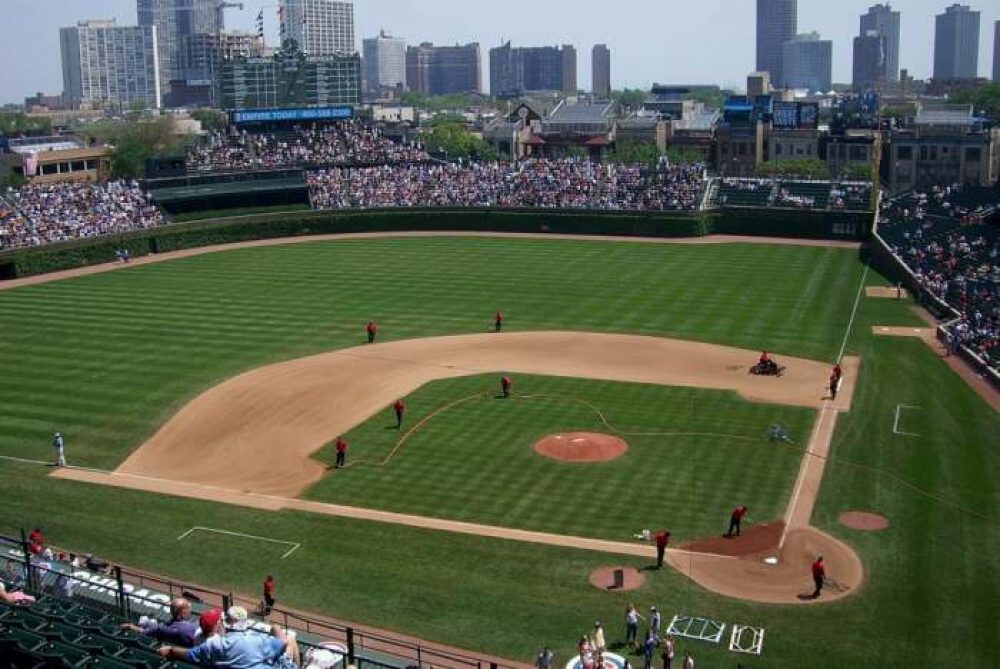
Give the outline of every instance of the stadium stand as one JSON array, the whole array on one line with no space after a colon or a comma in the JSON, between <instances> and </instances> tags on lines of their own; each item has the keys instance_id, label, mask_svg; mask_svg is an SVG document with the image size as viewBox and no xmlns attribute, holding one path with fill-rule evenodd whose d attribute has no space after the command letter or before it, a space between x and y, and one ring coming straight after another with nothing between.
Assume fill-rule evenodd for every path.
<instances>
[{"instance_id":1,"label":"stadium stand","mask_svg":"<svg viewBox=\"0 0 1000 669\"><path fill-rule=\"evenodd\" d=\"M810 181L787 181L783 180L778 182L773 204L778 207L787 207L803 209L826 209L830 200L831 186L830 182Z\"/></svg>"},{"instance_id":2,"label":"stadium stand","mask_svg":"<svg viewBox=\"0 0 1000 669\"><path fill-rule=\"evenodd\" d=\"M727 177L719 179L718 189L712 190L713 196L710 200L710 206L726 207L779 208L850 211L868 211L871 207L872 186L867 182L836 182L808 180Z\"/></svg>"},{"instance_id":3,"label":"stadium stand","mask_svg":"<svg viewBox=\"0 0 1000 669\"><path fill-rule=\"evenodd\" d=\"M1000 230L995 220L1000 212L1000 189L937 188L928 193L908 193L889 202L880 216L878 231L893 253L905 263L922 287L935 297L945 302L961 316L946 328L953 351L963 345L995 369L1000 369Z\"/></svg>"},{"instance_id":4,"label":"stadium stand","mask_svg":"<svg viewBox=\"0 0 1000 669\"><path fill-rule=\"evenodd\" d=\"M716 203L721 206L740 207L766 207L771 203L775 185L773 181L768 179L723 178L718 193Z\"/></svg>"}]
</instances>

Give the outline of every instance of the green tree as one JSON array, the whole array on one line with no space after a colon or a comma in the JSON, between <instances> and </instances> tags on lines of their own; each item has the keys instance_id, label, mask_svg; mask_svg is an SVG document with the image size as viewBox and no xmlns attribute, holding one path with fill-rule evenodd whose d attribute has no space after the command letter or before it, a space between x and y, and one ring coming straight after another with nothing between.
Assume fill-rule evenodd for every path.
<instances>
[{"instance_id":1,"label":"green tree","mask_svg":"<svg viewBox=\"0 0 1000 669\"><path fill-rule=\"evenodd\" d=\"M648 96L647 92L640 89L629 89L625 89L612 92L612 100L624 107L637 108L641 106L646 101Z\"/></svg>"},{"instance_id":2,"label":"green tree","mask_svg":"<svg viewBox=\"0 0 1000 669\"><path fill-rule=\"evenodd\" d=\"M705 161L705 156L701 153L691 148L672 146L667 148L665 154L672 163L692 163Z\"/></svg>"},{"instance_id":3,"label":"green tree","mask_svg":"<svg viewBox=\"0 0 1000 669\"><path fill-rule=\"evenodd\" d=\"M976 115L982 113L992 122L1000 122L1000 83L991 83L969 90L963 91L952 96L952 101L963 104L971 104Z\"/></svg>"},{"instance_id":4,"label":"green tree","mask_svg":"<svg viewBox=\"0 0 1000 669\"><path fill-rule=\"evenodd\" d=\"M228 116L224 112L213 109L197 109L190 112L190 116L202 124L203 129L208 130L224 130L228 125Z\"/></svg>"},{"instance_id":5,"label":"green tree","mask_svg":"<svg viewBox=\"0 0 1000 669\"><path fill-rule=\"evenodd\" d=\"M481 138L470 133L463 124L455 123L442 123L435 126L422 137L431 153L443 153L448 159L461 158L472 158L491 159L495 157L495 152Z\"/></svg>"},{"instance_id":6,"label":"green tree","mask_svg":"<svg viewBox=\"0 0 1000 669\"><path fill-rule=\"evenodd\" d=\"M114 147L115 151L111 161L111 172L114 177L140 178L144 173L146 159L183 155L193 138L175 135L172 117L162 116L153 119L141 120L110 121L93 124L82 131L84 135L99 143L105 143Z\"/></svg>"},{"instance_id":7,"label":"green tree","mask_svg":"<svg viewBox=\"0 0 1000 669\"><path fill-rule=\"evenodd\" d=\"M52 130L52 124L51 119L44 117L30 117L23 113L15 113L11 114L5 113L0 115L0 136L14 136L26 134L33 135L43 135L50 134Z\"/></svg>"},{"instance_id":8,"label":"green tree","mask_svg":"<svg viewBox=\"0 0 1000 669\"><path fill-rule=\"evenodd\" d=\"M632 139L623 139L616 141L614 149L609 156L610 161L626 164L643 163L649 164L656 162L660 155L660 152L655 142Z\"/></svg>"},{"instance_id":9,"label":"green tree","mask_svg":"<svg viewBox=\"0 0 1000 669\"><path fill-rule=\"evenodd\" d=\"M800 159L798 160L780 160L764 162L757 166L754 173L758 176L771 177L788 177L814 179L830 179L830 172L826 163L818 159Z\"/></svg>"}]
</instances>

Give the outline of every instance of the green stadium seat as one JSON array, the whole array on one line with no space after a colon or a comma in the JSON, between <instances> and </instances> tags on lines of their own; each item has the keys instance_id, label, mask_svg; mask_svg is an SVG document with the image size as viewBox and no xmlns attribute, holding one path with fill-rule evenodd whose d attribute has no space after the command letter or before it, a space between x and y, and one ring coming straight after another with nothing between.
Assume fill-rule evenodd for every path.
<instances>
[{"instance_id":1,"label":"green stadium seat","mask_svg":"<svg viewBox=\"0 0 1000 669\"><path fill-rule=\"evenodd\" d=\"M124 644L120 642L101 635L96 635L92 634L83 636L72 642L74 646L88 651L94 655L99 655L112 656L118 653L124 649Z\"/></svg>"},{"instance_id":2,"label":"green stadium seat","mask_svg":"<svg viewBox=\"0 0 1000 669\"><path fill-rule=\"evenodd\" d=\"M128 663L111 657L104 656L100 657L95 657L75 666L80 667L84 667L87 669L95 668L108 669L134 669L134 665Z\"/></svg>"},{"instance_id":3,"label":"green stadium seat","mask_svg":"<svg viewBox=\"0 0 1000 669\"><path fill-rule=\"evenodd\" d=\"M26 631L22 628L15 626L5 626L0 632L0 644L7 645L18 645L27 650L32 650L46 641L45 637L33 632Z\"/></svg>"},{"instance_id":4,"label":"green stadium seat","mask_svg":"<svg viewBox=\"0 0 1000 669\"><path fill-rule=\"evenodd\" d=\"M23 609L16 609L8 612L2 621L6 625L16 625L28 631L34 631L48 624L48 619Z\"/></svg>"},{"instance_id":5,"label":"green stadium seat","mask_svg":"<svg viewBox=\"0 0 1000 669\"><path fill-rule=\"evenodd\" d=\"M77 628L54 621L36 631L43 636L48 640L53 641L57 641L72 644L85 635L85 633Z\"/></svg>"},{"instance_id":6,"label":"green stadium seat","mask_svg":"<svg viewBox=\"0 0 1000 669\"><path fill-rule=\"evenodd\" d=\"M116 655L115 659L126 664L136 669L159 669L172 665L153 651L131 647L125 649Z\"/></svg>"},{"instance_id":7,"label":"green stadium seat","mask_svg":"<svg viewBox=\"0 0 1000 669\"><path fill-rule=\"evenodd\" d=\"M159 642L152 638L135 632L130 630L123 630L117 625L106 625L99 630L99 633L106 637L120 642L125 645L142 649L154 650L160 646Z\"/></svg>"},{"instance_id":8,"label":"green stadium seat","mask_svg":"<svg viewBox=\"0 0 1000 669\"><path fill-rule=\"evenodd\" d=\"M78 612L74 611L75 612L61 617L64 623L92 633L99 633L102 628L102 623L94 617L82 615ZM101 618L104 618L102 613Z\"/></svg>"},{"instance_id":9,"label":"green stadium seat","mask_svg":"<svg viewBox=\"0 0 1000 669\"><path fill-rule=\"evenodd\" d=\"M46 662L55 667L74 667L91 657L89 652L68 644L55 642L47 642L34 649L33 652L43 657Z\"/></svg>"}]
</instances>

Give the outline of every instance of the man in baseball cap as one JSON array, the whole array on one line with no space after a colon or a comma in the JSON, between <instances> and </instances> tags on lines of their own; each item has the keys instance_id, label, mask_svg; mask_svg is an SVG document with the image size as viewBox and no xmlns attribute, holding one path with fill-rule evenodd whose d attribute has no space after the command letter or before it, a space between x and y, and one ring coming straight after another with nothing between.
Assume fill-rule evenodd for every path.
<instances>
[{"instance_id":1,"label":"man in baseball cap","mask_svg":"<svg viewBox=\"0 0 1000 669\"><path fill-rule=\"evenodd\" d=\"M252 669L263 666L283 666L281 661L290 643L289 636L277 626L272 626L270 636L249 630L249 617L245 608L238 606L233 606L226 611L224 617L225 633L207 637L199 646L189 649L165 646L158 650L160 656L170 660L181 660L192 664L212 666L226 666L232 669ZM206 624L211 623L213 617L221 617L219 613L205 612L209 615ZM218 629L218 620L216 620L212 630Z\"/></svg>"}]
</instances>

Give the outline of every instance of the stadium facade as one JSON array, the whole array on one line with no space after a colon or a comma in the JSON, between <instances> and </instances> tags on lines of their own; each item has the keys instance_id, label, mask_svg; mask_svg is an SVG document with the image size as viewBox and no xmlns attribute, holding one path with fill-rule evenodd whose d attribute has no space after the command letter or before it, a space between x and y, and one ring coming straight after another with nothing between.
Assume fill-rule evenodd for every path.
<instances>
[{"instance_id":1,"label":"stadium facade","mask_svg":"<svg viewBox=\"0 0 1000 669\"><path fill-rule=\"evenodd\" d=\"M73 107L97 108L117 105L127 107L138 105L154 108L160 107L161 91L158 40L158 32L155 26L120 26L113 19L83 21L72 27L63 28L59 31L65 100Z\"/></svg>"}]
</instances>

